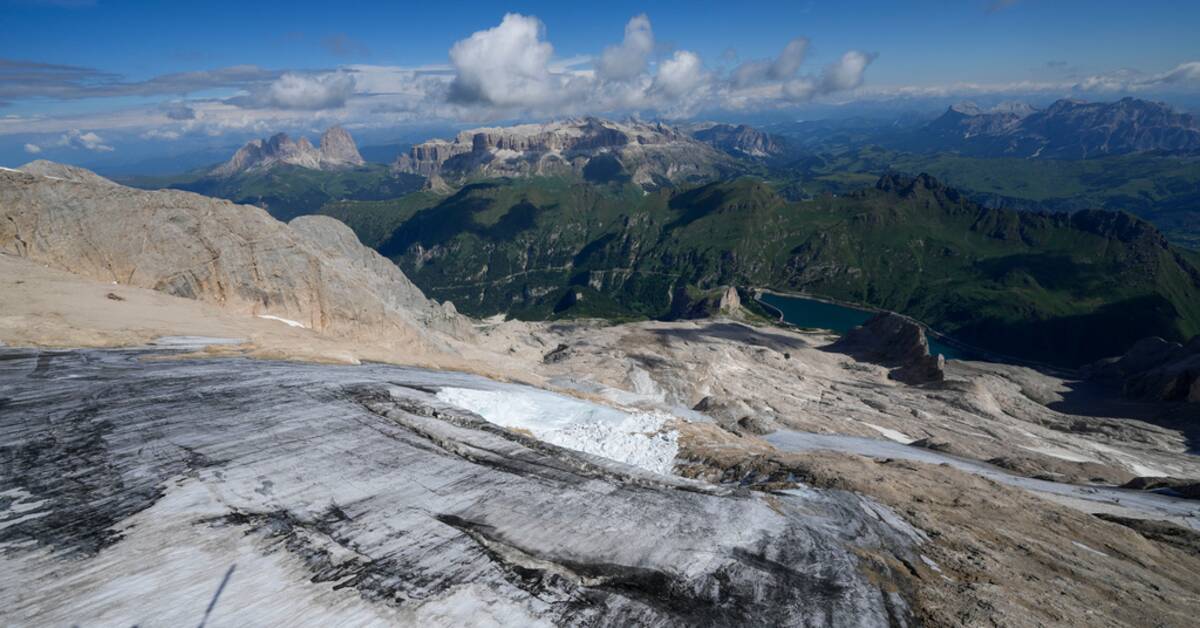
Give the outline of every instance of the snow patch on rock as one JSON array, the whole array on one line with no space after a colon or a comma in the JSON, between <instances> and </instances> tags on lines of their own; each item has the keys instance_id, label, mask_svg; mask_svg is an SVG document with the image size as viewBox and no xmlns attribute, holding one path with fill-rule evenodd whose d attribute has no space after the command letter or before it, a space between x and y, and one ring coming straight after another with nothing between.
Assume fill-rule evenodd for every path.
<instances>
[{"instance_id":1,"label":"snow patch on rock","mask_svg":"<svg viewBox=\"0 0 1200 628\"><path fill-rule=\"evenodd\" d=\"M487 390L448 387L440 389L437 396L441 401L475 413L489 421L508 428L526 430L540 440L566 448L610 459L661 474L671 474L678 449L678 432L665 426L675 417L659 412L627 412L538 390Z\"/></svg>"},{"instance_id":2,"label":"snow patch on rock","mask_svg":"<svg viewBox=\"0 0 1200 628\"><path fill-rule=\"evenodd\" d=\"M257 315L258 318L273 320L282 322L292 327L307 328L307 326L302 323L293 320L271 315L261 314L263 315Z\"/></svg>"}]
</instances>

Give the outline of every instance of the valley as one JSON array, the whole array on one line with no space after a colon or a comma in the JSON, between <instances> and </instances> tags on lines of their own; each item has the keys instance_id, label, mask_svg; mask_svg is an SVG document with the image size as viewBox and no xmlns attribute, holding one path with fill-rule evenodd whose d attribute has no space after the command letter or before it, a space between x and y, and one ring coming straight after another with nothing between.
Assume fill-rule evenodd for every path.
<instances>
[{"instance_id":1,"label":"valley","mask_svg":"<svg viewBox=\"0 0 1200 628\"><path fill-rule=\"evenodd\" d=\"M224 163L173 177L112 181L84 169L39 159L0 176L0 623L24 624L497 625L799 625L842 626L1065 625L1187 625L1200 609L1194 575L1200 566L1200 257L1156 221L1186 213L1191 156L1123 149L1084 159L909 152L867 144L833 152L745 125L581 119L465 130L453 139L417 144L390 164L365 162L348 131L332 126L318 144L281 134L251 141ZM1138 189L1141 217L1118 207ZM1033 116L1022 109L968 115ZM1149 136L1187 144L1187 133Z\"/></svg>"}]
</instances>

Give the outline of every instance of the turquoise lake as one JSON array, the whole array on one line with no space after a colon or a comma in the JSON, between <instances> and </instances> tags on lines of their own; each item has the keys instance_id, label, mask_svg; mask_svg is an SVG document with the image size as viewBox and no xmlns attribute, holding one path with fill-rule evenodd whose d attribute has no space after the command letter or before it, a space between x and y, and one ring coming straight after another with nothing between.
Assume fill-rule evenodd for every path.
<instances>
[{"instance_id":1,"label":"turquoise lake","mask_svg":"<svg viewBox=\"0 0 1200 628\"><path fill-rule=\"evenodd\" d=\"M796 326L829 329L839 334L843 334L870 319L875 313L870 311L799 297L788 297L767 293L761 296L761 301L781 311L785 321ZM941 353L947 359L964 359L968 358L962 351L930 338L930 352L935 355Z\"/></svg>"}]
</instances>

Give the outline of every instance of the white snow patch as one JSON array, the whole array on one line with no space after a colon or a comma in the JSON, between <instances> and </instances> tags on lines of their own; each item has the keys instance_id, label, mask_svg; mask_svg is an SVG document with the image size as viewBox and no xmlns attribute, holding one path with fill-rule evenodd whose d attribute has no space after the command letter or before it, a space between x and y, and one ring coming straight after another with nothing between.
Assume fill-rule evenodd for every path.
<instances>
[{"instance_id":1,"label":"white snow patch","mask_svg":"<svg viewBox=\"0 0 1200 628\"><path fill-rule=\"evenodd\" d=\"M245 339L235 338L214 337L204 336L162 336L154 339L151 344L158 347L181 348L201 348L210 345L233 345L245 343Z\"/></svg>"},{"instance_id":2,"label":"white snow patch","mask_svg":"<svg viewBox=\"0 0 1200 628\"><path fill-rule=\"evenodd\" d=\"M1131 472L1138 476L1145 477L1159 477L1170 476L1171 473L1158 468L1141 464L1139 459L1134 455L1119 449L1098 443L1090 443L1091 447L1095 450L1108 453L1119 459L1120 462L1129 468Z\"/></svg>"},{"instance_id":3,"label":"white snow patch","mask_svg":"<svg viewBox=\"0 0 1200 628\"><path fill-rule=\"evenodd\" d=\"M1105 553L1090 547L1082 543L1076 541L1072 541L1072 544L1084 550L1096 555L1104 557L1109 557L1109 555Z\"/></svg>"},{"instance_id":4,"label":"white snow patch","mask_svg":"<svg viewBox=\"0 0 1200 628\"><path fill-rule=\"evenodd\" d=\"M16 169L0 166L0 171L13 172L22 173L22 171Z\"/></svg>"},{"instance_id":5,"label":"white snow patch","mask_svg":"<svg viewBox=\"0 0 1200 628\"><path fill-rule=\"evenodd\" d=\"M552 444L606 458L662 474L671 474L678 449L678 432L663 427L674 417L660 412L627 412L542 391L487 390L447 387L438 392L437 397L444 402L475 413L493 423L506 427L527 430L539 439Z\"/></svg>"},{"instance_id":6,"label":"white snow patch","mask_svg":"<svg viewBox=\"0 0 1200 628\"><path fill-rule=\"evenodd\" d=\"M861 422L864 424L877 431L888 439L904 444L910 444L916 440L903 433L896 430L884 427L867 422Z\"/></svg>"},{"instance_id":7,"label":"white snow patch","mask_svg":"<svg viewBox=\"0 0 1200 628\"><path fill-rule=\"evenodd\" d=\"M256 316L259 318L273 320L282 322L292 327L307 328L307 326L299 322L293 320L271 315L261 314Z\"/></svg>"},{"instance_id":8,"label":"white snow patch","mask_svg":"<svg viewBox=\"0 0 1200 628\"><path fill-rule=\"evenodd\" d=\"M1096 462L1098 461L1094 458L1075 453L1063 448L1051 446L1039 446L1035 447L1025 446L1020 446L1022 449L1059 459L1074 462Z\"/></svg>"},{"instance_id":9,"label":"white snow patch","mask_svg":"<svg viewBox=\"0 0 1200 628\"><path fill-rule=\"evenodd\" d=\"M920 557L922 561L934 571L939 574L943 572L942 571L937 563L930 558L923 554L921 554Z\"/></svg>"}]
</instances>

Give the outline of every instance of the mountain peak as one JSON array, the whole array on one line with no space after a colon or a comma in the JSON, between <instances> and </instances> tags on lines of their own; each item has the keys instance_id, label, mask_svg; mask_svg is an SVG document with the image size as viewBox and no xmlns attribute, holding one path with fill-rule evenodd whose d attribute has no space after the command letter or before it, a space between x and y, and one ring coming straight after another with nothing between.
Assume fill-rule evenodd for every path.
<instances>
[{"instance_id":1,"label":"mountain peak","mask_svg":"<svg viewBox=\"0 0 1200 628\"><path fill-rule=\"evenodd\" d=\"M635 120L617 121L589 116L548 122L498 127L484 127L462 131L452 140L432 140L414 145L408 153L399 156L393 166L395 170L429 177L436 175L448 178L544 175L572 173L607 181L627 180L651 189L670 181L698 178L717 173L718 165L733 161L729 157L672 126Z\"/></svg>"},{"instance_id":2,"label":"mountain peak","mask_svg":"<svg viewBox=\"0 0 1200 628\"><path fill-rule=\"evenodd\" d=\"M1200 151L1200 126L1194 116L1176 111L1162 103L1128 97L1115 102L1088 102L1076 99L1059 99L1040 112L1023 103L1004 103L984 112L973 106L955 105L925 128L926 138L952 149L975 155L1054 158L1081 158L1151 151L1187 152Z\"/></svg>"},{"instance_id":3,"label":"mountain peak","mask_svg":"<svg viewBox=\"0 0 1200 628\"><path fill-rule=\"evenodd\" d=\"M239 149L230 160L214 169L211 174L222 178L248 171L269 169L279 164L287 164L317 170L336 170L360 166L365 163L348 131L339 126L329 128L321 135L319 147L314 147L306 136L293 141L287 133L281 132L264 139L252 140Z\"/></svg>"}]
</instances>

